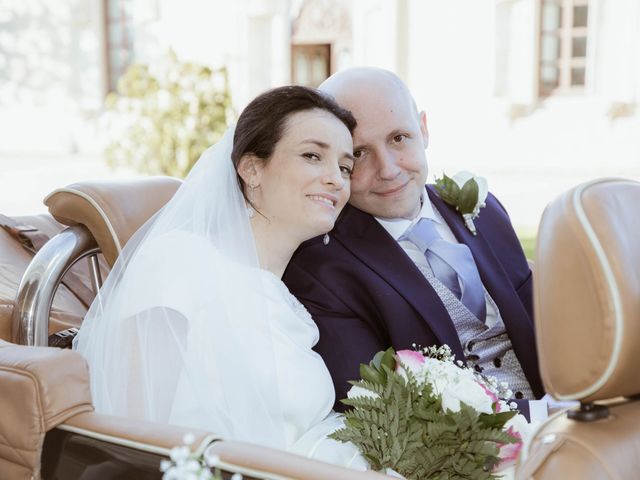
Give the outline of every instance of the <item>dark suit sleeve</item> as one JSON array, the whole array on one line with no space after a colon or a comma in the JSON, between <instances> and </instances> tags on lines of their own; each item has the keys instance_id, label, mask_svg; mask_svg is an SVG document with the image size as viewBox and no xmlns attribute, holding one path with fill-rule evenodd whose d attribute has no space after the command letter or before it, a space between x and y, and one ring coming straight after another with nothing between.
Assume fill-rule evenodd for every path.
<instances>
[{"instance_id":1,"label":"dark suit sleeve","mask_svg":"<svg viewBox=\"0 0 640 480\"><path fill-rule=\"evenodd\" d=\"M291 290L305 306L313 318L319 329L320 338L314 350L321 355L332 377L336 394L335 410L344 411L345 407L339 400L346 398L347 392L351 387L348 381L360 379L359 369L360 363L368 363L377 352L384 349L385 342L375 327L352 311L338 293L333 291L313 276L295 264L290 264L286 274L288 284L295 287Z\"/></svg>"},{"instance_id":2,"label":"dark suit sleeve","mask_svg":"<svg viewBox=\"0 0 640 480\"><path fill-rule=\"evenodd\" d=\"M496 257L502 265L504 270L527 313L531 322L533 318L532 301L532 273L522 247L505 208L495 196L490 193L486 200L487 209L491 211L491 215L479 215L477 223Z\"/></svg>"},{"instance_id":3,"label":"dark suit sleeve","mask_svg":"<svg viewBox=\"0 0 640 480\"><path fill-rule=\"evenodd\" d=\"M521 300L524 307L530 315L530 318L533 318L533 278L532 273L530 270L528 275L522 284L516 288L516 291Z\"/></svg>"}]
</instances>

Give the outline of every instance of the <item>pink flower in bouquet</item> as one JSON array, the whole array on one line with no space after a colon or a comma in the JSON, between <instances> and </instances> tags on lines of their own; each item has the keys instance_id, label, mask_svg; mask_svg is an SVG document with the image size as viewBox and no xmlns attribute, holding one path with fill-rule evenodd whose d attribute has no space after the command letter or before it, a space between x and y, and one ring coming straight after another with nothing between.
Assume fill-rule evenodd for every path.
<instances>
[{"instance_id":1,"label":"pink flower in bouquet","mask_svg":"<svg viewBox=\"0 0 640 480\"><path fill-rule=\"evenodd\" d=\"M396 367L396 371L400 371L401 368L404 367L411 371L414 375L418 377L422 374L423 368L425 361L425 357L421 352L412 350L402 350L396 352L396 356L399 362Z\"/></svg>"},{"instance_id":2,"label":"pink flower in bouquet","mask_svg":"<svg viewBox=\"0 0 640 480\"><path fill-rule=\"evenodd\" d=\"M519 454L523 446L525 439L529 435L531 428L525 418L520 413L509 420L505 425L504 431L513 437L518 439L518 441L514 443L500 445L500 451L498 455L501 459L500 463L493 469L500 471L515 464Z\"/></svg>"},{"instance_id":3,"label":"pink flower in bouquet","mask_svg":"<svg viewBox=\"0 0 640 480\"><path fill-rule=\"evenodd\" d=\"M518 439L516 443L502 444L500 446L499 456L501 459L500 463L496 467L496 469L503 469L515 463L523 445L522 436L512 425L507 428L506 433Z\"/></svg>"},{"instance_id":4,"label":"pink flower in bouquet","mask_svg":"<svg viewBox=\"0 0 640 480\"><path fill-rule=\"evenodd\" d=\"M500 413L501 409L498 396L483 384L480 382L477 383L480 385L487 395L491 400L492 404L495 405L495 409L496 413Z\"/></svg>"}]
</instances>

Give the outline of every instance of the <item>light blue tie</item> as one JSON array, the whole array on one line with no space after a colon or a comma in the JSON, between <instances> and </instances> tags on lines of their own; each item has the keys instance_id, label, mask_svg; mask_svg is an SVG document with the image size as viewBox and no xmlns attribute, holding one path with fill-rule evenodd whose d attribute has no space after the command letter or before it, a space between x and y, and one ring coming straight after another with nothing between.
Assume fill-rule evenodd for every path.
<instances>
[{"instance_id":1,"label":"light blue tie","mask_svg":"<svg viewBox=\"0 0 640 480\"><path fill-rule=\"evenodd\" d=\"M408 240L418 247L424 254L436 278L448 288L482 323L486 320L486 304L484 294L484 288L471 252L466 245L448 242L442 239L435 227L433 220L426 218L422 218L407 232L401 236L399 240Z\"/></svg>"}]
</instances>

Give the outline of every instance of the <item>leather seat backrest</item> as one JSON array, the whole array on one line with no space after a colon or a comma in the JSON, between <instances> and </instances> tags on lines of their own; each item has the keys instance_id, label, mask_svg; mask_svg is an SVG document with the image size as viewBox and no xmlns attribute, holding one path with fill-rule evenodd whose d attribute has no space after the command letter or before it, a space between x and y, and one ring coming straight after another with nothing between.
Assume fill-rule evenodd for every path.
<instances>
[{"instance_id":1,"label":"leather seat backrest","mask_svg":"<svg viewBox=\"0 0 640 480\"><path fill-rule=\"evenodd\" d=\"M87 227L96 240L110 266L112 266L126 243L134 232L161 208L173 195L182 183L179 179L168 177L150 177L145 179L132 180L79 182L56 190L46 197L44 201L52 215L60 222L69 226L81 224Z\"/></svg>"},{"instance_id":2,"label":"leather seat backrest","mask_svg":"<svg viewBox=\"0 0 640 480\"><path fill-rule=\"evenodd\" d=\"M515 478L542 480L564 478L591 480L637 478L640 470L640 398L640 382L638 355L640 348L640 214L640 183L621 179L603 179L580 185L570 190L551 203L545 211L539 228L534 285L536 339L543 382L547 392L560 399L582 401L582 407L574 407L570 413L561 412L551 417L537 429L521 452Z\"/></svg>"},{"instance_id":3,"label":"leather seat backrest","mask_svg":"<svg viewBox=\"0 0 640 480\"><path fill-rule=\"evenodd\" d=\"M640 394L640 376L637 371L640 345L640 228L640 183L626 180L606 179L581 185L567 192L548 206L543 215L537 240L537 258L534 279L536 331L542 378L547 392L560 399L589 401Z\"/></svg>"}]
</instances>

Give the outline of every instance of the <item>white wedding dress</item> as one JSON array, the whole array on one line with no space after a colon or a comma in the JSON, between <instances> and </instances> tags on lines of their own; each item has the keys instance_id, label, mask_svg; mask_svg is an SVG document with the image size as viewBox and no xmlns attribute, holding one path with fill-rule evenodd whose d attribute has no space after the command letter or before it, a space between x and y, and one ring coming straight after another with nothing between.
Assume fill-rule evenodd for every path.
<instances>
[{"instance_id":1,"label":"white wedding dress","mask_svg":"<svg viewBox=\"0 0 640 480\"><path fill-rule=\"evenodd\" d=\"M353 444L345 444L326 437L343 425L343 417L331 410L334 403L335 395L332 381L329 372L320 355L311 349L319 340L318 328L305 308L288 290L282 281L270 272L262 270L268 296L268 314L275 319L273 336L276 365L278 372L278 386L283 407L285 442L285 449L301 455L360 470L367 470L367 463Z\"/></svg>"},{"instance_id":2,"label":"white wedding dress","mask_svg":"<svg viewBox=\"0 0 640 480\"><path fill-rule=\"evenodd\" d=\"M326 437L342 425L342 417L331 410L335 396L330 375L321 357L311 349L318 342L318 330L305 308L293 297L278 277L260 268L245 205L229 155L232 132L227 132L222 141L203 155L171 201L128 242L90 309L73 346L88 360L93 401L97 412L211 431L222 438L244 441L281 449L355 469L367 469L367 464L354 445L330 440Z\"/></svg>"}]
</instances>

